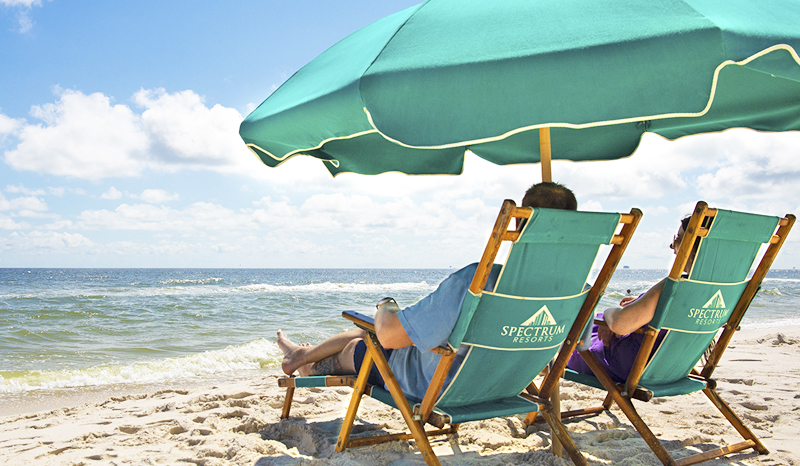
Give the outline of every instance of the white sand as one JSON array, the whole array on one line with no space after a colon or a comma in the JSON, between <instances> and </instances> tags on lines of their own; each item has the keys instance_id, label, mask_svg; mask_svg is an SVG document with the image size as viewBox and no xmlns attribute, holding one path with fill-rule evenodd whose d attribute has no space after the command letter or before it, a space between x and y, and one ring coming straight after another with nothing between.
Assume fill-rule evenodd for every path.
<instances>
[{"instance_id":1,"label":"white sand","mask_svg":"<svg viewBox=\"0 0 800 466\"><path fill-rule=\"evenodd\" d=\"M254 380L213 387L171 390L110 398L105 401L43 412L0 417L0 464L19 465L195 464L200 465L259 465L322 464L345 465L401 465L424 464L413 442L402 441L334 453L336 439L349 398L349 388L297 389L292 419L279 420L284 392L277 387L277 373ZM705 464L759 465L800 464L800 327L782 331L738 332L715 374L721 395L772 451L768 456L746 451ZM433 442L442 464L492 465L497 464L571 465L549 453L550 435L545 423L526 428L518 417L463 424L457 437ZM648 403L634 402L639 412L676 458L725 443L741 440L702 393L680 397L655 399ZM611 412L565 423L575 441L592 465L659 465L659 461L616 407ZM400 431L404 425L399 413L367 397L363 403L354 433L370 430ZM600 392L563 381L562 388L562 409L569 409L599 404L603 396Z\"/></svg>"}]
</instances>

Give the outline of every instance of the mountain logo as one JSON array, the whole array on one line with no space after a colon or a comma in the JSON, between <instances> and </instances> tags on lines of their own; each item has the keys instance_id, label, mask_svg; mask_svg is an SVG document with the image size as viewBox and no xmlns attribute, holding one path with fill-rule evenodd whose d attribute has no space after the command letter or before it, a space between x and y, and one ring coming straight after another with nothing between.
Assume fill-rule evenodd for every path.
<instances>
[{"instance_id":1,"label":"mountain logo","mask_svg":"<svg viewBox=\"0 0 800 466\"><path fill-rule=\"evenodd\" d=\"M693 308L689 309L688 318L693 319L695 324L705 327L714 327L720 325L726 321L730 313L730 309L727 308L725 301L722 295L721 289L718 289L716 293L700 308Z\"/></svg>"},{"instance_id":2,"label":"mountain logo","mask_svg":"<svg viewBox=\"0 0 800 466\"><path fill-rule=\"evenodd\" d=\"M705 303L702 307L708 309L708 308L715 309L724 309L726 306L722 295L721 290L718 290L712 297L709 301Z\"/></svg>"},{"instance_id":3,"label":"mountain logo","mask_svg":"<svg viewBox=\"0 0 800 466\"><path fill-rule=\"evenodd\" d=\"M556 325L557 323L550 312L546 305L544 305L534 314L531 317L521 324L521 326L533 326L552 325Z\"/></svg>"},{"instance_id":4,"label":"mountain logo","mask_svg":"<svg viewBox=\"0 0 800 466\"><path fill-rule=\"evenodd\" d=\"M529 318L517 326L502 326L501 333L501 337L511 338L511 343L526 345L538 343L546 343L559 341L565 337L566 325L559 325L546 305L544 305Z\"/></svg>"}]
</instances>

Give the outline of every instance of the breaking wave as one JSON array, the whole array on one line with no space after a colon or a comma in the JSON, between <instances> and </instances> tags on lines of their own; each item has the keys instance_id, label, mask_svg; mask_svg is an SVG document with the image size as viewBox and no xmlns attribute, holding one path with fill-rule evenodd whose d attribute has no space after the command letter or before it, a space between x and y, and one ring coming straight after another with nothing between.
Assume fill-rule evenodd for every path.
<instances>
[{"instance_id":1,"label":"breaking wave","mask_svg":"<svg viewBox=\"0 0 800 466\"><path fill-rule=\"evenodd\" d=\"M0 393L17 393L41 389L56 389L86 387L99 387L120 384L146 384L184 380L198 380L224 377L226 375L233 377L238 374L278 368L283 355L276 344L264 339L257 339L241 345L228 347L223 349L170 358L153 360L123 365L107 365L76 369L20 371L0 371Z\"/></svg>"}]
</instances>

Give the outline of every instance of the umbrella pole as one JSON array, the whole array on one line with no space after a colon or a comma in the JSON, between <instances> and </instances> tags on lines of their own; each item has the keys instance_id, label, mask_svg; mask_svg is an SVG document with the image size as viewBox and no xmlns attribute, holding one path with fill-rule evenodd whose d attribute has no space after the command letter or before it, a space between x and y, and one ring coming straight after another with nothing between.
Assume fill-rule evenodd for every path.
<instances>
[{"instance_id":1,"label":"umbrella pole","mask_svg":"<svg viewBox=\"0 0 800 466\"><path fill-rule=\"evenodd\" d=\"M550 396L550 400L552 404L552 414L556 420L561 421L560 387L560 376L553 388ZM551 453L559 458L563 456L563 450L561 442L551 430Z\"/></svg>"},{"instance_id":2,"label":"umbrella pole","mask_svg":"<svg viewBox=\"0 0 800 466\"><path fill-rule=\"evenodd\" d=\"M549 127L543 127L539 129L540 153L540 157L542 169L542 181L552 181L551 164L551 152L550 129Z\"/></svg>"},{"instance_id":3,"label":"umbrella pole","mask_svg":"<svg viewBox=\"0 0 800 466\"><path fill-rule=\"evenodd\" d=\"M542 171L542 181L552 182L551 159L551 152L550 127L539 128L540 156ZM560 400L560 388L558 383L553 388L550 399L553 404L553 413L556 419L560 421L561 417ZM555 435L551 435L551 452L558 457L562 457L562 445Z\"/></svg>"}]
</instances>

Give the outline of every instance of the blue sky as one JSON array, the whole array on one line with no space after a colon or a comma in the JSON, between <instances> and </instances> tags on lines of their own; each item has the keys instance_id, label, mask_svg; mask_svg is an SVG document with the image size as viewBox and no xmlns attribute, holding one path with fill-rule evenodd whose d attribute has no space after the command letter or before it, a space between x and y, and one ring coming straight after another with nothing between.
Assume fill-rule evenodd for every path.
<instances>
[{"instance_id":1,"label":"blue sky","mask_svg":"<svg viewBox=\"0 0 800 466\"><path fill-rule=\"evenodd\" d=\"M328 2L323 0L210 2L206 1L128 1L0 0L0 267L457 267L478 259L503 198L519 200L526 187L541 179L539 166L498 167L468 156L464 174L457 177L411 177L395 174L377 176L341 175L334 180L319 162L298 156L275 170L265 167L246 149L237 133L240 120L299 68L340 39L375 20L418 2L414 0ZM633 268L667 268L672 257L668 246L678 221L701 198L713 206L780 215L800 211L800 138L797 133L764 134L734 129L720 134L691 137L672 142L647 134L638 152L628 159L598 163L554 162L553 177L574 189L582 209L627 211L634 206L646 214L622 263ZM776 262L776 268L800 267L800 235L795 231Z\"/></svg>"}]
</instances>

